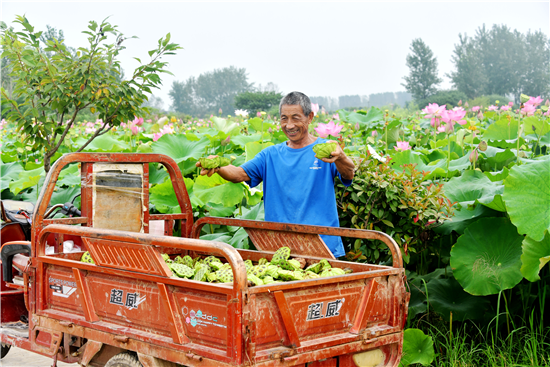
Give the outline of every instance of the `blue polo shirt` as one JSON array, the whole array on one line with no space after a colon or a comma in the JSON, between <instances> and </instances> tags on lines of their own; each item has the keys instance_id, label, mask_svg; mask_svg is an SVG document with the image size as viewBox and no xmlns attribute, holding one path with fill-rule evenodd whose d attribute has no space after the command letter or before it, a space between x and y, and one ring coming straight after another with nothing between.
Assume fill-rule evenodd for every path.
<instances>
[{"instance_id":1,"label":"blue polo shirt","mask_svg":"<svg viewBox=\"0 0 550 367\"><path fill-rule=\"evenodd\" d=\"M250 187L254 187L263 181L263 190L265 210L265 220L268 221L339 227L339 223L334 186L335 177L339 177L345 186L349 186L353 180L343 180L334 163L326 163L316 158L312 149L313 145L327 142L319 137L315 142L303 148L295 149L288 147L285 142L264 149L252 159L241 166L251 180L246 182ZM331 236L321 235L322 239L336 258L345 255L341 238L337 236Z\"/></svg>"}]
</instances>

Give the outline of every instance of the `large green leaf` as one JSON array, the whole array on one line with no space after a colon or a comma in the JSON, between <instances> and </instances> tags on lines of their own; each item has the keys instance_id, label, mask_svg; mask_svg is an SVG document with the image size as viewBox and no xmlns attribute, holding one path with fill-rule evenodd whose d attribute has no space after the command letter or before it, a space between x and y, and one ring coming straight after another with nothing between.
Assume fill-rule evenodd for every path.
<instances>
[{"instance_id":1,"label":"large green leaf","mask_svg":"<svg viewBox=\"0 0 550 367\"><path fill-rule=\"evenodd\" d=\"M208 138L204 137L199 141L190 141L182 134L165 134L158 140L152 144L152 148L155 153L164 154L169 156L172 158L178 163L189 160L193 160L192 165L201 157L205 156L205 149L210 143Z\"/></svg>"},{"instance_id":2,"label":"large green leaf","mask_svg":"<svg viewBox=\"0 0 550 367\"><path fill-rule=\"evenodd\" d=\"M238 184L227 181L217 174L215 174L210 177L206 176L199 176L196 180L193 189L195 195L201 200L206 203L209 202L217 204L221 204L227 207L235 206L241 202L244 195L244 191L245 189L242 184Z\"/></svg>"},{"instance_id":3,"label":"large green leaf","mask_svg":"<svg viewBox=\"0 0 550 367\"><path fill-rule=\"evenodd\" d=\"M262 143L262 144L258 142L251 142L246 144L245 152L246 154L246 161L250 161L252 159L262 150L270 146L273 146L274 144L270 142Z\"/></svg>"},{"instance_id":4,"label":"large green leaf","mask_svg":"<svg viewBox=\"0 0 550 367\"><path fill-rule=\"evenodd\" d=\"M24 171L22 166L17 162L10 163L2 163L0 166L0 191L9 188L10 183L15 180L19 179L20 173Z\"/></svg>"},{"instance_id":5,"label":"large green leaf","mask_svg":"<svg viewBox=\"0 0 550 367\"><path fill-rule=\"evenodd\" d=\"M418 363L424 366L430 365L435 357L435 355L432 337L425 335L423 331L418 329L409 328L404 331L403 348L403 355L399 365L400 367Z\"/></svg>"},{"instance_id":6,"label":"large green leaf","mask_svg":"<svg viewBox=\"0 0 550 367\"><path fill-rule=\"evenodd\" d=\"M223 118L216 117L212 117L211 120L213 122L214 126L217 130L222 131L228 135L234 135L238 134L240 130L240 126L235 123Z\"/></svg>"},{"instance_id":7,"label":"large green leaf","mask_svg":"<svg viewBox=\"0 0 550 367\"><path fill-rule=\"evenodd\" d=\"M427 286L428 290L430 304L436 312L442 316L445 320L450 321L452 312L452 320L458 321L473 320L482 318L485 310L489 305L489 299L482 297L473 296L464 291L461 285L453 278L447 278L445 279L434 279L428 282Z\"/></svg>"},{"instance_id":8,"label":"large green leaf","mask_svg":"<svg viewBox=\"0 0 550 367\"><path fill-rule=\"evenodd\" d=\"M521 245L524 237L519 235L515 226L506 218L482 218L468 227L463 235L459 237L451 252L451 266L456 279L468 293L475 295L485 295L496 294L503 290L512 288L521 281L523 277L520 271L521 265Z\"/></svg>"},{"instance_id":9,"label":"large green leaf","mask_svg":"<svg viewBox=\"0 0 550 367\"><path fill-rule=\"evenodd\" d=\"M118 152L130 149L130 146L125 142L114 137L110 134L105 134L95 138L84 150L85 151L113 152ZM86 142L87 138L79 138L76 143L78 146L82 146Z\"/></svg>"},{"instance_id":10,"label":"large green leaf","mask_svg":"<svg viewBox=\"0 0 550 367\"><path fill-rule=\"evenodd\" d=\"M503 197L512 223L518 228L518 232L527 235L537 241L541 241L544 236L544 232L550 229L550 161L546 160L512 167L508 176L504 181L504 190Z\"/></svg>"},{"instance_id":11,"label":"large green leaf","mask_svg":"<svg viewBox=\"0 0 550 367\"><path fill-rule=\"evenodd\" d=\"M537 117L532 116L524 119L525 134L535 134L539 136L544 135L550 132L550 124L548 119L540 119Z\"/></svg>"},{"instance_id":12,"label":"large green leaf","mask_svg":"<svg viewBox=\"0 0 550 367\"><path fill-rule=\"evenodd\" d=\"M262 138L261 134L257 133L256 134L250 135L239 135L235 137L232 137L231 140L232 143L241 147L244 149L247 143L254 142L259 142ZM265 138L265 133L264 136Z\"/></svg>"},{"instance_id":13,"label":"large green leaf","mask_svg":"<svg viewBox=\"0 0 550 367\"><path fill-rule=\"evenodd\" d=\"M164 182L156 185L150 188L150 201L160 213L181 213L181 209L177 200L173 186L171 181L169 177L166 177ZM193 182L190 178L184 178L185 185L191 199L192 194Z\"/></svg>"},{"instance_id":14,"label":"large green leaf","mask_svg":"<svg viewBox=\"0 0 550 367\"><path fill-rule=\"evenodd\" d=\"M521 260L522 261L521 272L525 278L532 282L540 280L539 272L550 260L550 236L547 231L542 241L538 242L527 236L523 241Z\"/></svg>"},{"instance_id":15,"label":"large green leaf","mask_svg":"<svg viewBox=\"0 0 550 367\"><path fill-rule=\"evenodd\" d=\"M444 194L453 202L457 202L462 206L461 210L468 209L472 207L477 202L495 210L505 212L506 208L502 201L502 194L505 186L500 182L493 182L486 177L482 172L475 170L464 171L463 176L453 178L444 185Z\"/></svg>"},{"instance_id":16,"label":"large green leaf","mask_svg":"<svg viewBox=\"0 0 550 367\"><path fill-rule=\"evenodd\" d=\"M10 191L16 195L26 188L32 187L38 185L40 178L45 176L45 172L42 166L34 170L28 171L22 171L19 176L19 179L10 183L9 185Z\"/></svg>"},{"instance_id":17,"label":"large green leaf","mask_svg":"<svg viewBox=\"0 0 550 367\"><path fill-rule=\"evenodd\" d=\"M81 184L81 180L79 164L77 163L73 163L64 168L60 173L58 180L56 184L58 186L73 186Z\"/></svg>"},{"instance_id":18,"label":"large green leaf","mask_svg":"<svg viewBox=\"0 0 550 367\"><path fill-rule=\"evenodd\" d=\"M275 129L275 125L271 123L266 122L262 119L258 117L255 117L248 120L248 122L249 126L253 128L255 131L260 132L264 132L271 128L272 130Z\"/></svg>"},{"instance_id":19,"label":"large green leaf","mask_svg":"<svg viewBox=\"0 0 550 367\"><path fill-rule=\"evenodd\" d=\"M373 123L379 122L383 120L383 111L376 107L371 107L366 115L361 113L353 112L349 113L344 116L344 121L346 121L353 125L358 123L362 130L369 128ZM342 119L342 114L340 116Z\"/></svg>"},{"instance_id":20,"label":"large green leaf","mask_svg":"<svg viewBox=\"0 0 550 367\"><path fill-rule=\"evenodd\" d=\"M509 149L505 149L505 150L501 152L497 152L494 156L486 158L480 159L479 166L483 171L501 170L507 166L512 162L516 160L516 154Z\"/></svg>"},{"instance_id":21,"label":"large green leaf","mask_svg":"<svg viewBox=\"0 0 550 367\"><path fill-rule=\"evenodd\" d=\"M517 120L513 119L509 122L507 118L504 118L492 124L487 128L483 134L482 138L490 140L505 140L516 139L518 130L518 124Z\"/></svg>"}]
</instances>

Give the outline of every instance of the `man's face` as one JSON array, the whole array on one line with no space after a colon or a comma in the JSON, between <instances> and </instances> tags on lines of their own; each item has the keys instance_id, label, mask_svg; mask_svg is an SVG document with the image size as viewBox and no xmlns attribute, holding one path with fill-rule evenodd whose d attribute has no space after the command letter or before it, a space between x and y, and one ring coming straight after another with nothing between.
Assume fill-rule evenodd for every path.
<instances>
[{"instance_id":1,"label":"man's face","mask_svg":"<svg viewBox=\"0 0 550 367\"><path fill-rule=\"evenodd\" d=\"M295 144L299 144L307 140L309 135L308 130L309 125L312 121L314 115L312 111L308 116L304 115L303 111L300 105L283 105L281 108L281 128L290 141Z\"/></svg>"}]
</instances>

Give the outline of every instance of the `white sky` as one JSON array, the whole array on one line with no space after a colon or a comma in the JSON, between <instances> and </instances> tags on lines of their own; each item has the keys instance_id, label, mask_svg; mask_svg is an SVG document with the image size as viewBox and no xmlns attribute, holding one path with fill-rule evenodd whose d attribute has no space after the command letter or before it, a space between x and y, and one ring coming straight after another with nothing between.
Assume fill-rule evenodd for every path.
<instances>
[{"instance_id":1,"label":"white sky","mask_svg":"<svg viewBox=\"0 0 550 367\"><path fill-rule=\"evenodd\" d=\"M421 38L432 49L439 62L439 75L444 78L443 88L450 88L450 81L443 75L455 69L450 59L459 33L474 35L477 28L485 24L488 29L494 24L504 24L523 33L538 30L550 35L550 1L536 2L445 2L300 2L98 2L44 2L1 1L1 19L9 25L17 15L24 14L36 30L45 30L47 24L63 30L67 45L74 47L87 46L86 35L81 34L91 19L100 22L107 17L127 36L135 35L140 38L126 41L121 60L127 77L138 64L132 58L148 59L147 51L155 48L158 39L170 31L172 40L184 47L174 56L167 56L164 60L170 62L169 70L176 76L163 75L163 88L153 94L163 99L165 109L171 104L168 94L173 80L182 81L205 72L232 65L246 68L250 82L263 85L273 81L283 93L298 90L312 96L367 95L373 93L403 91L402 78L409 73L404 61L413 38Z\"/></svg>"}]
</instances>

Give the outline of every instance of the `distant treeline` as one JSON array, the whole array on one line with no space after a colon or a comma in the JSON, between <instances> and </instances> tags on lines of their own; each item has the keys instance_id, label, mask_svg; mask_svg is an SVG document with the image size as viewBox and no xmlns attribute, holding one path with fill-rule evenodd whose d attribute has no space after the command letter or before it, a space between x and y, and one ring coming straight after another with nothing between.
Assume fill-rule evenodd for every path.
<instances>
[{"instance_id":1,"label":"distant treeline","mask_svg":"<svg viewBox=\"0 0 550 367\"><path fill-rule=\"evenodd\" d=\"M376 93L368 95L349 95L339 96L339 98L322 96L310 96L312 103L316 103L323 107L328 111L334 111L338 109L352 107L380 107L393 104L403 107L410 101L412 100L412 95L407 92L387 92L383 93Z\"/></svg>"}]
</instances>

